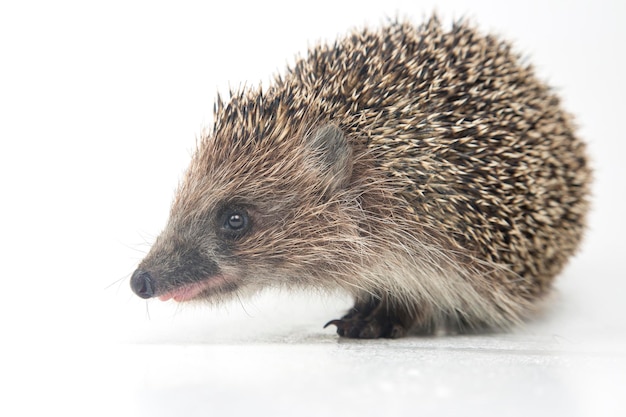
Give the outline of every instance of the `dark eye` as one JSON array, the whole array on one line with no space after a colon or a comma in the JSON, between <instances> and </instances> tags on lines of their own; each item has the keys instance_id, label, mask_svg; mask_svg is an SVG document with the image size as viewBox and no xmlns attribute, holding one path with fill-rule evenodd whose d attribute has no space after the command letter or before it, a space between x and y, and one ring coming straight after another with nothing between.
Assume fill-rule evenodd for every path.
<instances>
[{"instance_id":1,"label":"dark eye","mask_svg":"<svg viewBox=\"0 0 626 417\"><path fill-rule=\"evenodd\" d=\"M242 236L250 229L251 223L249 216L246 210L240 207L231 207L222 211L221 218L221 222L220 226L224 237L235 239Z\"/></svg>"},{"instance_id":2,"label":"dark eye","mask_svg":"<svg viewBox=\"0 0 626 417\"><path fill-rule=\"evenodd\" d=\"M250 215L247 207L239 204L233 205L227 204L229 205L223 205L218 211L215 225L220 236L226 239L233 239L235 240L241 238L251 230L253 225L253 219Z\"/></svg>"},{"instance_id":3,"label":"dark eye","mask_svg":"<svg viewBox=\"0 0 626 417\"><path fill-rule=\"evenodd\" d=\"M226 219L226 227L231 230L238 231L244 229L247 223L247 219L245 214L237 212L229 213Z\"/></svg>"}]
</instances>

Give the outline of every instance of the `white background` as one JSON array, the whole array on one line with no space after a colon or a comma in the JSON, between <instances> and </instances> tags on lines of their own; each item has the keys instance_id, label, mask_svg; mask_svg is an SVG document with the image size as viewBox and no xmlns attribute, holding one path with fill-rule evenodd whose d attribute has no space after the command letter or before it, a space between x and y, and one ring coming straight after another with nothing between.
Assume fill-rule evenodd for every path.
<instances>
[{"instance_id":1,"label":"white background","mask_svg":"<svg viewBox=\"0 0 626 417\"><path fill-rule=\"evenodd\" d=\"M626 278L622 264L626 228L624 220L624 159L626 3L619 1L438 1L320 2L234 2L217 5L207 2L60 1L50 2L7 1L0 4L0 68L1 290L0 412L4 415L63 412L69 415L303 415L440 415L477 414L486 415L626 415L626 332L625 315ZM516 48L531 58L539 74L560 92L565 107L576 116L580 134L588 143L596 175L589 233L582 250L559 279L554 299L544 318L510 334L359 342L338 340L330 329L320 329L325 320L337 317L350 304L346 298L326 299L309 295L267 294L220 308L182 307L169 303L145 302L132 295L127 284L130 274L166 221L173 192L195 146L195 137L210 123L215 92L268 80L317 40L331 40L354 27L380 24L388 16L402 16L419 23L436 8L445 24L466 15L484 30L515 41Z\"/></svg>"}]
</instances>

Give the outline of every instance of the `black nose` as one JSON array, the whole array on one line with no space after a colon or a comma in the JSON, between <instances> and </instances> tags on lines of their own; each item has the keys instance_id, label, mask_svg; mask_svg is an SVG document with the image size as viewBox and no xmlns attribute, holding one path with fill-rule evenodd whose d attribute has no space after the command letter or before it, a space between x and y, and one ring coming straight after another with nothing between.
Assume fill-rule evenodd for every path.
<instances>
[{"instance_id":1,"label":"black nose","mask_svg":"<svg viewBox=\"0 0 626 417\"><path fill-rule=\"evenodd\" d=\"M130 282L131 288L135 294L142 298L146 299L150 298L154 296L154 281L152 277L149 272L138 269L133 273Z\"/></svg>"}]
</instances>

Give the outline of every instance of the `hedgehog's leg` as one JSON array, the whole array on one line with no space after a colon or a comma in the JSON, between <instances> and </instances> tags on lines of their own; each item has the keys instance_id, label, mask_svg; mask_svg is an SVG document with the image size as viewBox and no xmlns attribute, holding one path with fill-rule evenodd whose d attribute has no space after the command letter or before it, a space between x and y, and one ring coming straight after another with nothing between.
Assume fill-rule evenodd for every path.
<instances>
[{"instance_id":1,"label":"hedgehog's leg","mask_svg":"<svg viewBox=\"0 0 626 417\"><path fill-rule=\"evenodd\" d=\"M337 326L337 333L341 336L352 338L376 338L380 337L389 338L396 338L405 336L413 321L410 315L402 309L391 305L385 297L376 297L368 294L368 296L356 299L354 307L343 317L329 322L323 327L331 325Z\"/></svg>"}]
</instances>

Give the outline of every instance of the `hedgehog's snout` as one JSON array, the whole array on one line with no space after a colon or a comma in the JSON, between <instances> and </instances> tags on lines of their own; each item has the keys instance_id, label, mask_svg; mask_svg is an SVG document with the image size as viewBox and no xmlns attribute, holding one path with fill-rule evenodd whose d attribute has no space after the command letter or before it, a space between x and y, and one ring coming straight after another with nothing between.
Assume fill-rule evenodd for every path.
<instances>
[{"instance_id":1,"label":"hedgehog's snout","mask_svg":"<svg viewBox=\"0 0 626 417\"><path fill-rule=\"evenodd\" d=\"M153 297L155 294L155 282L153 278L149 272L139 269L137 269L132 275L130 282L131 288L135 294L142 298L147 299Z\"/></svg>"}]
</instances>

